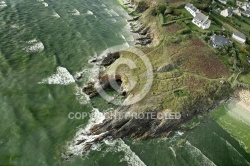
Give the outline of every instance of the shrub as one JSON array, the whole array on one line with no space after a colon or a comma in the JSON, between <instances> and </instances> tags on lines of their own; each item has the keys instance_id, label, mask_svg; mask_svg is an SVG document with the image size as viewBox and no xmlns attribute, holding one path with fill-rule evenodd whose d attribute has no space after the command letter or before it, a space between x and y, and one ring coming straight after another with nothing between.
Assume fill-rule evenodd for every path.
<instances>
[{"instance_id":1,"label":"shrub","mask_svg":"<svg viewBox=\"0 0 250 166\"><path fill-rule=\"evenodd\" d=\"M184 28L186 29L180 30L176 33L181 34L187 34L191 33L191 30L188 28Z\"/></svg>"}]
</instances>

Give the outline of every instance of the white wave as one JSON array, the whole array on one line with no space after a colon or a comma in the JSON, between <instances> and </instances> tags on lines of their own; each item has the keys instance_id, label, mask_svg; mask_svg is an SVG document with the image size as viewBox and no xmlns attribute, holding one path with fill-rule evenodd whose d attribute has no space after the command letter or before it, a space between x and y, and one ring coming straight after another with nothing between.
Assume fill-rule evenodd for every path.
<instances>
[{"instance_id":1,"label":"white wave","mask_svg":"<svg viewBox=\"0 0 250 166\"><path fill-rule=\"evenodd\" d=\"M76 93L75 93L77 101L82 105L86 105L86 104L90 103L90 99L89 96L82 92L82 88L78 87L76 87Z\"/></svg>"},{"instance_id":2,"label":"white wave","mask_svg":"<svg viewBox=\"0 0 250 166\"><path fill-rule=\"evenodd\" d=\"M118 22L117 21L117 20L113 18L109 19L114 23Z\"/></svg>"},{"instance_id":3,"label":"white wave","mask_svg":"<svg viewBox=\"0 0 250 166\"><path fill-rule=\"evenodd\" d=\"M88 10L86 14L90 15L94 15L94 13L92 11Z\"/></svg>"},{"instance_id":4,"label":"white wave","mask_svg":"<svg viewBox=\"0 0 250 166\"><path fill-rule=\"evenodd\" d=\"M52 16L58 18L60 18L60 15L54 11Z\"/></svg>"},{"instance_id":5,"label":"white wave","mask_svg":"<svg viewBox=\"0 0 250 166\"><path fill-rule=\"evenodd\" d=\"M24 50L29 53L40 52L44 50L44 46L42 42L40 42L35 39L25 42L29 45L22 50Z\"/></svg>"},{"instance_id":6,"label":"white wave","mask_svg":"<svg viewBox=\"0 0 250 166\"><path fill-rule=\"evenodd\" d=\"M124 159L123 157L122 161L125 161L129 164L127 165L134 166L146 166L144 162L134 153L131 149L122 139L112 140L106 140L108 139L104 140L104 143L109 146L111 146L113 151L116 152L124 152Z\"/></svg>"},{"instance_id":7,"label":"white wave","mask_svg":"<svg viewBox=\"0 0 250 166\"><path fill-rule=\"evenodd\" d=\"M48 7L48 3L44 2L42 4L46 7Z\"/></svg>"},{"instance_id":8,"label":"white wave","mask_svg":"<svg viewBox=\"0 0 250 166\"><path fill-rule=\"evenodd\" d=\"M110 14L110 9L109 11L106 7L104 10L108 12L107 13L111 18L112 16L111 12Z\"/></svg>"},{"instance_id":9,"label":"white wave","mask_svg":"<svg viewBox=\"0 0 250 166\"><path fill-rule=\"evenodd\" d=\"M126 41L126 40L125 36L121 34L120 36Z\"/></svg>"},{"instance_id":10,"label":"white wave","mask_svg":"<svg viewBox=\"0 0 250 166\"><path fill-rule=\"evenodd\" d=\"M76 9L73 10L69 12L69 13L74 16L79 16L81 13Z\"/></svg>"},{"instance_id":11,"label":"white wave","mask_svg":"<svg viewBox=\"0 0 250 166\"><path fill-rule=\"evenodd\" d=\"M195 158L196 158L200 165L205 166L217 166L208 158L197 148L190 143L191 142L186 141L186 145L185 143L188 152Z\"/></svg>"},{"instance_id":12,"label":"white wave","mask_svg":"<svg viewBox=\"0 0 250 166\"><path fill-rule=\"evenodd\" d=\"M174 147L169 147L169 148L172 152L174 157L176 158L176 153L174 149L172 148Z\"/></svg>"},{"instance_id":13,"label":"white wave","mask_svg":"<svg viewBox=\"0 0 250 166\"><path fill-rule=\"evenodd\" d=\"M66 68L62 67L57 67L57 69L56 73L51 76L47 78L42 80L42 81L38 83L41 84L53 84L64 85L68 85L75 82L75 81L73 77Z\"/></svg>"},{"instance_id":14,"label":"white wave","mask_svg":"<svg viewBox=\"0 0 250 166\"><path fill-rule=\"evenodd\" d=\"M20 27L20 26L16 24L12 24L14 25L11 25L11 28L15 29L19 29Z\"/></svg>"},{"instance_id":15,"label":"white wave","mask_svg":"<svg viewBox=\"0 0 250 166\"><path fill-rule=\"evenodd\" d=\"M80 14L80 12L76 9L75 9L71 11L70 14L75 16L79 16Z\"/></svg>"},{"instance_id":16,"label":"white wave","mask_svg":"<svg viewBox=\"0 0 250 166\"><path fill-rule=\"evenodd\" d=\"M7 5L5 1L0 1L0 8L7 7Z\"/></svg>"},{"instance_id":17,"label":"white wave","mask_svg":"<svg viewBox=\"0 0 250 166\"><path fill-rule=\"evenodd\" d=\"M109 12L112 16L117 17L120 15L112 9L110 10L109 11Z\"/></svg>"},{"instance_id":18,"label":"white wave","mask_svg":"<svg viewBox=\"0 0 250 166\"><path fill-rule=\"evenodd\" d=\"M36 0L39 2L44 2L44 0Z\"/></svg>"},{"instance_id":19,"label":"white wave","mask_svg":"<svg viewBox=\"0 0 250 166\"><path fill-rule=\"evenodd\" d=\"M94 107L90 116L90 118L87 125L79 130L76 134L72 141L68 142L68 150L71 154L79 156L82 155L84 145L85 145L91 142L96 138L105 133L103 133L99 135L91 135L91 131L90 130L94 125L99 124L105 119L105 118L104 114L99 111L99 110L95 108ZM77 144L79 140L86 140L81 144L77 145ZM91 147L95 149L96 149L96 146Z\"/></svg>"},{"instance_id":20,"label":"white wave","mask_svg":"<svg viewBox=\"0 0 250 166\"><path fill-rule=\"evenodd\" d=\"M185 133L180 131L179 131L175 132L180 136L181 136Z\"/></svg>"}]
</instances>

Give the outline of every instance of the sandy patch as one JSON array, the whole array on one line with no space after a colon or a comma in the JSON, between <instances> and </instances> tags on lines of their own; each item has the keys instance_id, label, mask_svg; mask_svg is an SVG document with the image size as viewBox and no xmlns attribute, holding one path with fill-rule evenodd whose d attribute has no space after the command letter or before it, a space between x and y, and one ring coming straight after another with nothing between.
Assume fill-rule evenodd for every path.
<instances>
[{"instance_id":1,"label":"sandy patch","mask_svg":"<svg viewBox=\"0 0 250 166\"><path fill-rule=\"evenodd\" d=\"M250 91L248 90L239 90L235 92L235 96L238 101L237 104L241 106L245 109L249 111L250 113Z\"/></svg>"}]
</instances>

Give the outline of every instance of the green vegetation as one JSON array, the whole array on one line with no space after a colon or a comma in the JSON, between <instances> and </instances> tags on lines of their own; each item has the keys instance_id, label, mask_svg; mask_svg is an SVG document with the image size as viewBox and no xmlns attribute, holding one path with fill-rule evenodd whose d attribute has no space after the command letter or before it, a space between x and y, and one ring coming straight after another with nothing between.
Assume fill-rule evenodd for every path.
<instances>
[{"instance_id":1,"label":"green vegetation","mask_svg":"<svg viewBox=\"0 0 250 166\"><path fill-rule=\"evenodd\" d=\"M162 105L164 109L171 109L175 111L192 110L199 109L205 106L211 105L216 101L230 95L231 91L231 87L235 87L235 85L249 84L249 79L248 74L250 65L246 60L246 56L250 51L249 46L243 46L235 42L228 46L215 49L211 46L210 37L215 33L231 38L232 32L236 30L231 24L236 24L236 18L232 18L235 23L224 18L220 17L216 13L212 12L210 16L212 23L209 29L203 30L194 25L191 21L193 16L184 9L185 1L181 0L176 1L168 0L167 3L160 3L150 8L142 14L140 21L149 26L153 32L153 34L157 40L155 47L146 48L142 48L149 58L154 68L154 81L151 92L138 104L143 105L150 103L152 108L158 105ZM128 58L132 58L139 68L134 69L133 73L129 73L127 68L122 67L118 70L120 75L124 75L124 85L129 82L127 78L132 78L139 83L134 90L128 92L128 95L139 93L146 80L145 73L145 67L138 57L127 52L123 52L121 57ZM204 0L204 2L193 0L192 3L202 10L202 12L208 15L209 8L214 9L218 8L216 4L209 7L209 2ZM165 64L173 64L177 66L175 70L164 72L157 72L158 68ZM244 18L237 20L237 24L243 23L238 27L245 28L249 22ZM113 69L109 68L107 73Z\"/></svg>"}]
</instances>

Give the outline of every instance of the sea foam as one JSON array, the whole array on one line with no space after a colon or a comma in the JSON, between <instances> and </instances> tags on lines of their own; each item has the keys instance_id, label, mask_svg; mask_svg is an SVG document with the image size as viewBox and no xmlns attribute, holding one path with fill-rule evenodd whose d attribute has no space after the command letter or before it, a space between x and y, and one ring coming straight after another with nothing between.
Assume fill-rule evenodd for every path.
<instances>
[{"instance_id":1,"label":"sea foam","mask_svg":"<svg viewBox=\"0 0 250 166\"><path fill-rule=\"evenodd\" d=\"M117 152L124 152L124 156L122 160L120 161L125 161L129 164L127 165L134 166L146 166L146 164L138 157L140 156L138 156L131 150L130 146L127 145L122 139L112 140L106 140L108 139L104 140L104 143L109 146L112 147L112 151Z\"/></svg>"},{"instance_id":2,"label":"sea foam","mask_svg":"<svg viewBox=\"0 0 250 166\"><path fill-rule=\"evenodd\" d=\"M42 42L41 42L36 39L31 40L26 42L28 46L27 46L22 50L24 50L29 53L40 52L44 50L44 46Z\"/></svg>"},{"instance_id":3,"label":"sea foam","mask_svg":"<svg viewBox=\"0 0 250 166\"><path fill-rule=\"evenodd\" d=\"M7 7L7 5L5 1L0 1L0 8Z\"/></svg>"},{"instance_id":4,"label":"sea foam","mask_svg":"<svg viewBox=\"0 0 250 166\"><path fill-rule=\"evenodd\" d=\"M42 81L38 83L41 84L53 84L64 85L68 85L74 83L75 83L75 81L73 77L66 68L62 67L57 67L57 69L56 73L51 76L47 78L42 80Z\"/></svg>"},{"instance_id":5,"label":"sea foam","mask_svg":"<svg viewBox=\"0 0 250 166\"><path fill-rule=\"evenodd\" d=\"M81 127L77 133L72 141L68 142L68 151L70 154L77 155L77 156L82 155L84 145L85 145L91 142L96 138L101 136L101 135L105 133L102 133L98 135L91 135L91 131L90 130L94 125L99 124L105 119L105 118L104 114L99 111L98 109L94 108L93 109L91 113L90 118L87 125L85 127ZM77 145L77 142L81 140L86 140L81 144ZM92 147L95 148L95 146Z\"/></svg>"},{"instance_id":6,"label":"sea foam","mask_svg":"<svg viewBox=\"0 0 250 166\"><path fill-rule=\"evenodd\" d=\"M77 9L73 9L75 10L70 11L70 14L75 16L79 16L80 14L80 13Z\"/></svg>"},{"instance_id":7,"label":"sea foam","mask_svg":"<svg viewBox=\"0 0 250 166\"><path fill-rule=\"evenodd\" d=\"M48 3L44 2L42 4L46 7L48 7Z\"/></svg>"}]
</instances>

